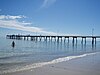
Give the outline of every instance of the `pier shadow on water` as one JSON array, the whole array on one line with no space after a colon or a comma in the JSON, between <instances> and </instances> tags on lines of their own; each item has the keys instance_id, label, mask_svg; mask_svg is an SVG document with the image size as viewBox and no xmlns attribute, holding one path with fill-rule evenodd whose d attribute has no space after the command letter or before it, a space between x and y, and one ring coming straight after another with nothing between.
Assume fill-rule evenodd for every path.
<instances>
[{"instance_id":1,"label":"pier shadow on water","mask_svg":"<svg viewBox=\"0 0 100 75\"><path fill-rule=\"evenodd\" d=\"M70 52L71 52L75 54L76 53L81 53L79 52L83 53L96 51L96 44L91 44L90 42L84 43L82 43L79 41L73 44L74 43L69 42L59 41L60 42L56 41L52 40L53 41L50 40L48 41L42 41L41 44L44 44L42 45L46 47L44 48L50 51L51 49L51 51L60 52L67 52L65 53Z\"/></svg>"}]
</instances>

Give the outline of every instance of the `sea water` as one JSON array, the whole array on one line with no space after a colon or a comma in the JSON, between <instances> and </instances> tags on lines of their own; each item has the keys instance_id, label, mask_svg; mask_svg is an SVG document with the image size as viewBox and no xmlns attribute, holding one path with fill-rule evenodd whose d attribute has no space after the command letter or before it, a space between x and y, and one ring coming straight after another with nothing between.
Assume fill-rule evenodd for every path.
<instances>
[{"instance_id":1,"label":"sea water","mask_svg":"<svg viewBox=\"0 0 100 75\"><path fill-rule=\"evenodd\" d=\"M91 41L89 40L87 40L86 44L81 44L81 40L78 40L76 44L73 45L72 40L69 41L69 44L67 40L64 42L64 40L58 42L54 40L46 40L48 41L43 40L39 41L21 40L17 40L7 39L4 37L0 37L0 74L8 73L13 72L24 70L28 70L28 69L40 67L44 65L58 63L58 62L67 61L75 58L82 57L86 56L87 55L93 54L100 51L100 43L99 39L96 43L96 45L92 45ZM12 41L16 42L15 43L15 47L13 49L11 45Z\"/></svg>"}]
</instances>

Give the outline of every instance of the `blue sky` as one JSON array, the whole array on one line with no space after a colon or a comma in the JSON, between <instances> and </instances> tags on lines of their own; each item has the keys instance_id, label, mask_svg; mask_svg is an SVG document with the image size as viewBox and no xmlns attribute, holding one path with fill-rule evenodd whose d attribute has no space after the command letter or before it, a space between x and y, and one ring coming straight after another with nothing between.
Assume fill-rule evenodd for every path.
<instances>
[{"instance_id":1,"label":"blue sky","mask_svg":"<svg viewBox=\"0 0 100 75\"><path fill-rule=\"evenodd\" d=\"M100 0L0 0L0 35L13 34L36 34L56 35L56 34L63 35L91 35L92 33L92 29L94 29L94 35L100 35L100 31L99 33L100 27Z\"/></svg>"}]
</instances>

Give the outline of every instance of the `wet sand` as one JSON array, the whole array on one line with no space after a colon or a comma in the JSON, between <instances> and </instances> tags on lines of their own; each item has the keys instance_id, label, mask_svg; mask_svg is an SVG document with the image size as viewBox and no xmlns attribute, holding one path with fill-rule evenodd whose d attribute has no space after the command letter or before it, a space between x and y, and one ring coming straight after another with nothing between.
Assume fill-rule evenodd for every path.
<instances>
[{"instance_id":1,"label":"wet sand","mask_svg":"<svg viewBox=\"0 0 100 75\"><path fill-rule=\"evenodd\" d=\"M61 62L56 64L46 65L42 67L34 69L32 69L25 71L18 72L6 74L3 75L100 75L100 53L98 53L96 54L87 56L80 58L78 58L64 62Z\"/></svg>"}]
</instances>

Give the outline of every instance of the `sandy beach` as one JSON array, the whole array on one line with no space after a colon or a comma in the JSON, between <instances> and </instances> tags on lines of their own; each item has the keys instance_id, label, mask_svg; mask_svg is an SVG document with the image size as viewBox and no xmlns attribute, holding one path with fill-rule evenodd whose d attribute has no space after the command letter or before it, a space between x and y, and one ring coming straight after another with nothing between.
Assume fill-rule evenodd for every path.
<instances>
[{"instance_id":1,"label":"sandy beach","mask_svg":"<svg viewBox=\"0 0 100 75\"><path fill-rule=\"evenodd\" d=\"M64 62L56 63L58 64L45 65L45 66L34 69L32 69L25 71L17 72L6 74L3 75L100 75L100 53L96 53L96 54L91 55L80 58L78 58Z\"/></svg>"}]
</instances>

